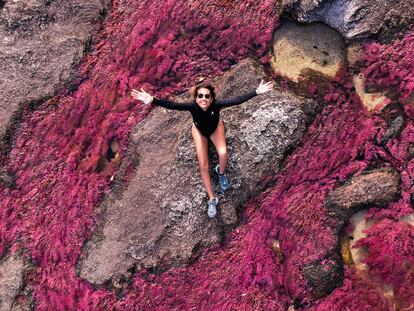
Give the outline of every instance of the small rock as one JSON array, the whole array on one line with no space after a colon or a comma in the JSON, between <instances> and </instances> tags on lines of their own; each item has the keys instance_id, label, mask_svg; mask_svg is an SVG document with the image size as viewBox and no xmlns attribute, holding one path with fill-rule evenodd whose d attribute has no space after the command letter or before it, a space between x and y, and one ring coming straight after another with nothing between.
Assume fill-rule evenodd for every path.
<instances>
[{"instance_id":1,"label":"small rock","mask_svg":"<svg viewBox=\"0 0 414 311\"><path fill-rule=\"evenodd\" d=\"M410 215L403 216L401 220L406 222L414 226L414 214L408 214Z\"/></svg>"},{"instance_id":2,"label":"small rock","mask_svg":"<svg viewBox=\"0 0 414 311\"><path fill-rule=\"evenodd\" d=\"M279 261L283 261L284 257L281 251L280 246L280 242L277 240L273 240L271 246L272 249L275 254L279 260Z\"/></svg>"},{"instance_id":3,"label":"small rock","mask_svg":"<svg viewBox=\"0 0 414 311\"><path fill-rule=\"evenodd\" d=\"M390 101L384 94L380 93L367 93L365 89L365 80L362 74L358 74L353 77L354 86L357 93L360 98L362 103L366 108L369 112L380 109L384 108Z\"/></svg>"},{"instance_id":4,"label":"small rock","mask_svg":"<svg viewBox=\"0 0 414 311\"><path fill-rule=\"evenodd\" d=\"M398 301L396 301L396 299L393 287L392 285L387 285L387 284L383 286L382 291L384 298L393 303L393 310L398 310Z\"/></svg>"},{"instance_id":5,"label":"small rock","mask_svg":"<svg viewBox=\"0 0 414 311\"><path fill-rule=\"evenodd\" d=\"M389 139L394 138L398 138L405 126L407 116L406 115L403 106L399 103L392 103L385 108L383 112L384 118L387 122L388 126L381 140L381 145L385 145Z\"/></svg>"},{"instance_id":6,"label":"small rock","mask_svg":"<svg viewBox=\"0 0 414 311\"><path fill-rule=\"evenodd\" d=\"M308 282L308 285L311 289L313 298L318 299L326 296L330 294L334 289L342 284L343 278L343 270L342 265L338 265L337 262L340 260L337 255L332 255L326 259L313 263L303 268L303 273L306 278Z\"/></svg>"},{"instance_id":7,"label":"small rock","mask_svg":"<svg viewBox=\"0 0 414 311\"><path fill-rule=\"evenodd\" d=\"M350 250L352 258L354 264L356 269L361 270L367 270L368 266L362 262L368 252L364 247L354 248L354 244L361 239L366 237L365 230L369 229L373 224L371 221L366 221L366 216L368 212L367 210L363 210L356 213L350 218L349 222L353 229L349 232L347 232L350 244Z\"/></svg>"},{"instance_id":8,"label":"small rock","mask_svg":"<svg viewBox=\"0 0 414 311\"><path fill-rule=\"evenodd\" d=\"M13 189L15 186L15 175L9 172L3 171L4 172L0 172L0 182L1 186L5 188L9 188Z\"/></svg>"},{"instance_id":9,"label":"small rock","mask_svg":"<svg viewBox=\"0 0 414 311\"><path fill-rule=\"evenodd\" d=\"M400 176L398 172L391 168L385 168L365 172L365 173L351 178L346 184L333 190L328 197L326 201L326 205L329 211L329 215L340 219L345 223L351 216L351 215L367 206L374 206L383 207L397 199L400 194L399 184Z\"/></svg>"}]
</instances>

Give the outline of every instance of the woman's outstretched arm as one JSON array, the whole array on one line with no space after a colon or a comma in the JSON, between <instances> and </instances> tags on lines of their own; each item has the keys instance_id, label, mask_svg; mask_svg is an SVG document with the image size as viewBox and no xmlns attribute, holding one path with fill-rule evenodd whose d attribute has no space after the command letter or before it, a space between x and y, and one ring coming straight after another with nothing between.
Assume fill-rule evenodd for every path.
<instances>
[{"instance_id":1,"label":"woman's outstretched arm","mask_svg":"<svg viewBox=\"0 0 414 311\"><path fill-rule=\"evenodd\" d=\"M223 100L216 103L217 106L221 108L228 107L241 104L246 101L259 94L261 94L265 93L269 91L273 88L273 82L270 82L272 81L266 83L262 80L256 90L247 93L243 95L226 100Z\"/></svg>"},{"instance_id":2,"label":"woman's outstretched arm","mask_svg":"<svg viewBox=\"0 0 414 311\"><path fill-rule=\"evenodd\" d=\"M189 110L194 107L195 104L193 103L188 102L184 103L177 103L170 101L162 99L158 99L152 96L141 88L141 92L135 89L132 90L131 95L134 98L141 101L145 104L149 104L154 103L154 104L168 109L179 110Z\"/></svg>"}]
</instances>

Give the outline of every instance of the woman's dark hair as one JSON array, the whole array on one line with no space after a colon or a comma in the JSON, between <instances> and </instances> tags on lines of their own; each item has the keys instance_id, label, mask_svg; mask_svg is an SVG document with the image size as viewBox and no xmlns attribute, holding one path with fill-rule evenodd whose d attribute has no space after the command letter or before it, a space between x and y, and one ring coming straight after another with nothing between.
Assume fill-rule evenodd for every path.
<instances>
[{"instance_id":1,"label":"woman's dark hair","mask_svg":"<svg viewBox=\"0 0 414 311\"><path fill-rule=\"evenodd\" d=\"M204 88L209 90L212 97L212 102L215 102L216 94L215 95L215 90L213 86L209 84L203 85L204 84L199 84L201 85L197 85L194 89L193 94L194 101L196 100L198 92L198 90Z\"/></svg>"}]
</instances>

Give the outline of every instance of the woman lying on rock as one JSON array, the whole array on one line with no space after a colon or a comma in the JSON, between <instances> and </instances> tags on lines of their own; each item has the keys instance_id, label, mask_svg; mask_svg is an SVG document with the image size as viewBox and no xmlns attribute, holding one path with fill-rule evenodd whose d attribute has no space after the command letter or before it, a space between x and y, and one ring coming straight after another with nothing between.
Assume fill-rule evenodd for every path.
<instances>
[{"instance_id":1,"label":"woman lying on rock","mask_svg":"<svg viewBox=\"0 0 414 311\"><path fill-rule=\"evenodd\" d=\"M141 88L141 91L133 89L131 94L135 99L140 100L146 104L154 103L156 105L169 109L190 111L193 117L192 135L195 143L197 155L199 163L201 178L209 196L208 205L208 216L213 219L216 215L217 211L218 198L214 196L209 173L208 150L208 137L213 143L219 156L219 165L215 166L215 171L218 175L221 189L224 193L228 188L228 180L225 173L228 157L225 136L224 124L220 116L220 109L240 104L259 94L265 93L269 91L273 88L273 82L264 83L262 80L257 89L241 96L233 98L228 100L216 101L214 89L211 85L200 85L195 88L194 93L194 102L184 103L176 103L169 101L155 98Z\"/></svg>"}]
</instances>

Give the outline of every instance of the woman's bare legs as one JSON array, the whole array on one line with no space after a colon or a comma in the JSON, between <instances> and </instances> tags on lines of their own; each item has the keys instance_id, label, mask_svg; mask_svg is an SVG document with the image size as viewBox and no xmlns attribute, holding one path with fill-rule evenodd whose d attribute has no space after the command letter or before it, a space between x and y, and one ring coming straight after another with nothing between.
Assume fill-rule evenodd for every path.
<instances>
[{"instance_id":1,"label":"woman's bare legs","mask_svg":"<svg viewBox=\"0 0 414 311\"><path fill-rule=\"evenodd\" d=\"M193 123L192 128L192 134L194 142L196 146L196 151L199 162L200 172L201 178L210 200L214 198L209 172L208 149L208 141L206 137L202 135L198 129L197 129Z\"/></svg>"},{"instance_id":2,"label":"woman's bare legs","mask_svg":"<svg viewBox=\"0 0 414 311\"><path fill-rule=\"evenodd\" d=\"M210 138L214 145L219 158L219 172L220 174L224 174L227 164L228 158L226 142L225 137L225 131L224 124L221 118L220 119L218 125L216 129L212 135L211 134Z\"/></svg>"}]
</instances>

